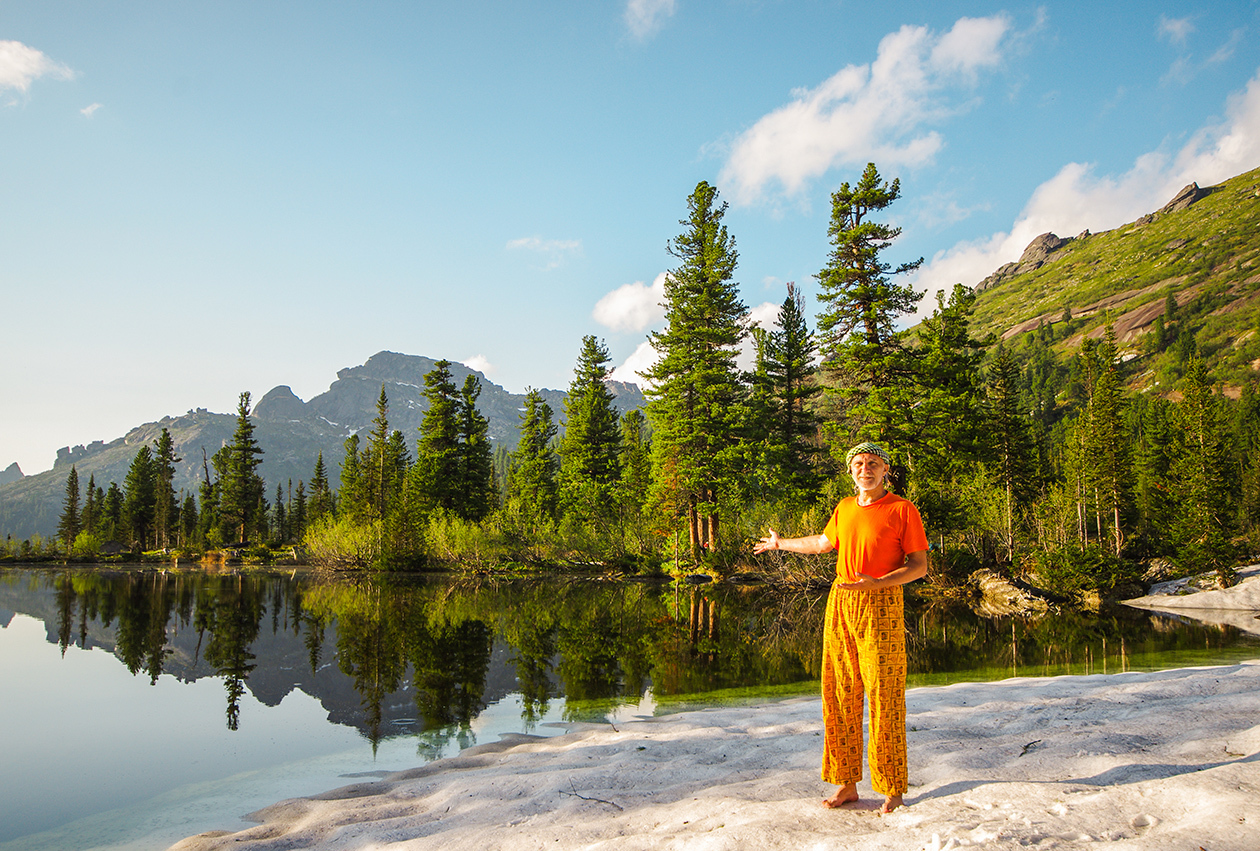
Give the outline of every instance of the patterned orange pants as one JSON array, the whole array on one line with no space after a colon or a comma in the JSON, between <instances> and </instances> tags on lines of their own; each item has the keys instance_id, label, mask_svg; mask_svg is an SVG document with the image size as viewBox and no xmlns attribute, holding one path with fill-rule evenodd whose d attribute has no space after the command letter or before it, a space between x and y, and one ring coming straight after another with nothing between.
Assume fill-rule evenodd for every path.
<instances>
[{"instance_id":1,"label":"patterned orange pants","mask_svg":"<svg viewBox=\"0 0 1260 851\"><path fill-rule=\"evenodd\" d=\"M903 589L899 586L866 592L848 591L833 586L827 604L823 653L822 696L825 732L822 780L837 785L860 781L862 774L863 712L864 694L870 697L870 730L869 755L873 789L881 795L903 795L907 789L905 702L906 664Z\"/></svg>"}]
</instances>

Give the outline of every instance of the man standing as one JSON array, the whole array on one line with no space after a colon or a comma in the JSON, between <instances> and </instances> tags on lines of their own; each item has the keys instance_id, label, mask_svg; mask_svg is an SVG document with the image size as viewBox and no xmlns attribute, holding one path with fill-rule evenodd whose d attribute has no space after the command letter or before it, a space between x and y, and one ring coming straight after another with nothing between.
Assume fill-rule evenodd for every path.
<instances>
[{"instance_id":1,"label":"man standing","mask_svg":"<svg viewBox=\"0 0 1260 851\"><path fill-rule=\"evenodd\" d=\"M841 787L822 803L833 808L858 800L857 781L861 779L862 719L864 696L871 698L869 758L873 789L886 797L880 811L887 814L902 805L908 781L905 718L906 653L902 585L926 575L928 542L915 505L886 489L891 456L880 446L866 441L847 452L846 462L858 494L840 501L821 535L781 539L773 529L754 546L754 553L777 550L809 554L837 550L837 576L828 598L823 649L822 691L825 738L822 779Z\"/></svg>"}]
</instances>

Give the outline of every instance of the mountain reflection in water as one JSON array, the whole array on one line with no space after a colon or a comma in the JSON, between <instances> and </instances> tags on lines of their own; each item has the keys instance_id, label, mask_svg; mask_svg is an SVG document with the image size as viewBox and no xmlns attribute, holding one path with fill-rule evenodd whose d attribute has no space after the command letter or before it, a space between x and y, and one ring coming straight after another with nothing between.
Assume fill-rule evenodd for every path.
<instances>
[{"instance_id":1,"label":"mountain reflection in water","mask_svg":"<svg viewBox=\"0 0 1260 851\"><path fill-rule=\"evenodd\" d=\"M240 700L247 688L263 705L274 706L295 688L321 701L332 723L352 725L373 743L404 731L460 739L488 703L519 693L523 730L528 732L553 701L562 700L565 720L596 720L617 704L637 703L648 688L658 705L688 704L713 691L735 697L807 692L818 676L824 592L786 591L763 585L685 587L662 583L571 580L502 580L419 577L350 580L314 575L70 569L7 571L0 575L0 608L42 619L62 649L100 647L114 654L130 673L155 682L165 673L187 683L209 676L222 677L227 728L238 728ZM1259 641L1235 630L1186 623L1122 607L1099 614L1069 612L1033 619L979 617L958 602L908 596L907 621L911 686L979 679L1160 668L1254 655Z\"/></svg>"}]
</instances>

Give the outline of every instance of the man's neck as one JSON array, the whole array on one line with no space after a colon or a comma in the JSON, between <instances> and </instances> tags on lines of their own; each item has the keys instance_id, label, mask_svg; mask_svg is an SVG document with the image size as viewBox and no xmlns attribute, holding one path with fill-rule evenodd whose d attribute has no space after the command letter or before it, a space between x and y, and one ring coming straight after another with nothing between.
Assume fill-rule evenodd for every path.
<instances>
[{"instance_id":1,"label":"man's neck","mask_svg":"<svg viewBox=\"0 0 1260 851\"><path fill-rule=\"evenodd\" d=\"M863 506L868 505L878 500L887 494L887 490L882 485L877 488L869 491L863 490L859 490L857 497L858 504Z\"/></svg>"}]
</instances>

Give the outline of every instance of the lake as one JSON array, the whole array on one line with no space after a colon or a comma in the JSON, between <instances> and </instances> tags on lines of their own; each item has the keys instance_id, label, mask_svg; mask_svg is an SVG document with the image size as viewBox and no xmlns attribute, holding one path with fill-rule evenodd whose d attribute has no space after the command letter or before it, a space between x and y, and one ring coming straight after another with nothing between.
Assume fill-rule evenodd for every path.
<instances>
[{"instance_id":1,"label":"lake","mask_svg":"<svg viewBox=\"0 0 1260 851\"><path fill-rule=\"evenodd\" d=\"M687 586L661 582L608 582L589 579L503 580L413 576L355 580L310 572L166 571L150 569L10 568L0 570L0 754L0 851L51 849L160 849L197 831L245 827L239 816L284 798L315 793L420 764L511 731L553 736L571 728L733 701L761 700L813 692L819 675L823 592L788 592L760 585ZM1039 619L978 617L962 603L912 597L906 603L911 686L1009 677L1112 672L1224 663L1260 657L1260 639L1229 627L1213 627L1122 607L1100 613L1058 613Z\"/></svg>"}]
</instances>

